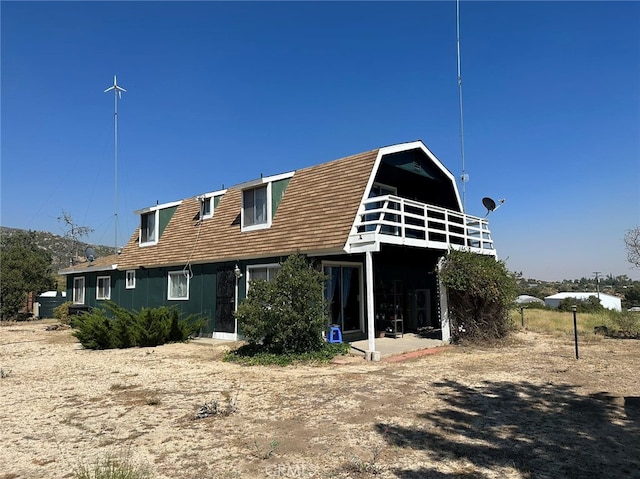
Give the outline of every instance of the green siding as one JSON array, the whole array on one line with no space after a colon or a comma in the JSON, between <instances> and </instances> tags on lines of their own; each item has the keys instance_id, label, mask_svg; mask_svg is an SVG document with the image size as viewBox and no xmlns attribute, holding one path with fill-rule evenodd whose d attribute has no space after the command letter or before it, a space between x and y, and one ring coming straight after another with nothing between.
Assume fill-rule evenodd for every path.
<instances>
[{"instance_id":1,"label":"green siding","mask_svg":"<svg viewBox=\"0 0 640 479\"><path fill-rule=\"evenodd\" d=\"M277 209L279 205L282 200L284 193L290 181L290 177L286 179L284 179L272 182L272 217L275 217Z\"/></svg>"},{"instance_id":2,"label":"green siding","mask_svg":"<svg viewBox=\"0 0 640 479\"><path fill-rule=\"evenodd\" d=\"M159 238L166 228L173 215L177 209L177 206L173 206L159 210Z\"/></svg>"}]
</instances>

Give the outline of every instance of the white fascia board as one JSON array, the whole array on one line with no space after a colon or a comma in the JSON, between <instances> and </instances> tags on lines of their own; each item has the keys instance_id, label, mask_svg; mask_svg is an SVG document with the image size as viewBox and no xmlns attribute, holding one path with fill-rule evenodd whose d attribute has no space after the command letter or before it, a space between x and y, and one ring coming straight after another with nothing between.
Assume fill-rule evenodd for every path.
<instances>
[{"instance_id":1,"label":"white fascia board","mask_svg":"<svg viewBox=\"0 0 640 479\"><path fill-rule=\"evenodd\" d=\"M401 143L380 148L379 150L371 172L357 212L354 218L351 229L351 234L356 234L355 226L358 214L361 214L361 210L363 203L368 197L375 180L379 167L384 156L395 153L417 149L422 150L427 156L449 179L454 189L459 210L462 212L462 204L455 179L453 175L427 147L422 141L412 141L414 142ZM343 249L345 252L350 253L349 242L348 237Z\"/></svg>"},{"instance_id":2,"label":"white fascia board","mask_svg":"<svg viewBox=\"0 0 640 479\"><path fill-rule=\"evenodd\" d=\"M289 172L260 178L235 185L234 188L245 189L276 181L290 178L294 176L295 171Z\"/></svg>"},{"instance_id":3,"label":"white fascia board","mask_svg":"<svg viewBox=\"0 0 640 479\"><path fill-rule=\"evenodd\" d=\"M177 201L156 205L134 211L134 214L138 215L150 212L164 209L169 208L174 206L178 206L182 203L182 200Z\"/></svg>"},{"instance_id":4,"label":"white fascia board","mask_svg":"<svg viewBox=\"0 0 640 479\"><path fill-rule=\"evenodd\" d=\"M117 269L117 263L116 264L97 266L91 266L79 268L69 269L63 271L59 271L58 274L63 275L75 274L89 272L112 271Z\"/></svg>"},{"instance_id":5,"label":"white fascia board","mask_svg":"<svg viewBox=\"0 0 640 479\"><path fill-rule=\"evenodd\" d=\"M378 157L379 159L383 156L393 153L415 149L421 149L432 161L450 180L455 192L458 205L461 212L462 212L462 203L457 186L456 179L449 169L444 166L444 165L428 148L422 141L417 141L380 148ZM375 177L379 164L378 159L371 177ZM366 192L368 196L369 187Z\"/></svg>"},{"instance_id":6,"label":"white fascia board","mask_svg":"<svg viewBox=\"0 0 640 479\"><path fill-rule=\"evenodd\" d=\"M211 198L224 195L227 191L227 189L221 189L223 190L219 190L202 194L203 195L198 195L195 197L196 199L201 197L206 198Z\"/></svg>"}]
</instances>

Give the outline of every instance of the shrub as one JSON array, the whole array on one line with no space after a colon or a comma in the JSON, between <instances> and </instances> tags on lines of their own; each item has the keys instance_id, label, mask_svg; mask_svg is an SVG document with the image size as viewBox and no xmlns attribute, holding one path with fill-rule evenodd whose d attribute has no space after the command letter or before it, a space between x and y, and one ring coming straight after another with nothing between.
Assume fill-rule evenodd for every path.
<instances>
[{"instance_id":1,"label":"shrub","mask_svg":"<svg viewBox=\"0 0 640 479\"><path fill-rule=\"evenodd\" d=\"M515 298L516 286L515 280L506 268L504 262L495 260L493 257L464 251L451 250L446 256L440 272L440 279L447 288L450 314L452 340L456 342L462 340L491 340L504 337L512 327L509 309Z\"/></svg>"},{"instance_id":2,"label":"shrub","mask_svg":"<svg viewBox=\"0 0 640 479\"><path fill-rule=\"evenodd\" d=\"M71 301L67 301L54 308L53 312L54 318L59 320L63 324L70 324L69 311L69 307L74 303Z\"/></svg>"},{"instance_id":3,"label":"shrub","mask_svg":"<svg viewBox=\"0 0 640 479\"><path fill-rule=\"evenodd\" d=\"M112 455L108 455L103 458L96 460L94 464L90 465L81 464L74 470L73 479L150 479L151 475L149 471L146 467L134 463L128 456L118 457Z\"/></svg>"},{"instance_id":4,"label":"shrub","mask_svg":"<svg viewBox=\"0 0 640 479\"><path fill-rule=\"evenodd\" d=\"M112 302L107 302L104 309L97 308L88 313L84 313L75 317L74 322L76 329L73 333L84 347L88 349L105 349L139 347L153 347L170 342L179 342L186 341L192 334L200 329L204 321L193 314L182 319L179 311L175 308L160 307L156 308L145 308L138 312L129 311Z\"/></svg>"},{"instance_id":5,"label":"shrub","mask_svg":"<svg viewBox=\"0 0 640 479\"><path fill-rule=\"evenodd\" d=\"M251 281L247 298L239 305L236 313L242 333L249 343L255 346L259 344L262 351L274 354L296 354L321 350L325 344L322 333L326 326L327 308L323 293L325 276L310 264L302 254L296 253L283 262L271 281L259 280Z\"/></svg>"},{"instance_id":6,"label":"shrub","mask_svg":"<svg viewBox=\"0 0 640 479\"><path fill-rule=\"evenodd\" d=\"M583 299L568 297L561 300L557 308L559 311L572 312L574 304L577 308L576 311L580 313L585 313L600 312L605 310L600 301L596 296L590 296L590 297Z\"/></svg>"},{"instance_id":7,"label":"shrub","mask_svg":"<svg viewBox=\"0 0 640 479\"><path fill-rule=\"evenodd\" d=\"M287 366L296 363L326 364L336 356L349 354L351 347L348 343L324 343L323 347L317 351L302 353L277 354L266 352L260 345L252 344L247 344L235 350L226 352L222 361L233 362L248 366L261 365L270 365Z\"/></svg>"}]
</instances>

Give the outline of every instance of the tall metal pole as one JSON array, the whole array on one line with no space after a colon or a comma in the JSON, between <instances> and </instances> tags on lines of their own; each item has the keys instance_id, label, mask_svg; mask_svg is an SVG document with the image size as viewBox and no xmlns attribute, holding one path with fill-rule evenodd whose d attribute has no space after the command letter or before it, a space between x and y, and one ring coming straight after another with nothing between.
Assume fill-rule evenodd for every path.
<instances>
[{"instance_id":1,"label":"tall metal pole","mask_svg":"<svg viewBox=\"0 0 640 479\"><path fill-rule=\"evenodd\" d=\"M461 68L460 49L460 37L459 14L459 0L456 0L456 33L457 55L457 78L459 94L460 133L462 168L461 180L462 182L462 200L463 212L466 212L466 183L470 177L466 174L465 165L464 136L463 105Z\"/></svg>"},{"instance_id":2,"label":"tall metal pole","mask_svg":"<svg viewBox=\"0 0 640 479\"><path fill-rule=\"evenodd\" d=\"M115 233L115 240L114 245L115 253L118 253L118 99L121 95L121 92L126 92L125 89L117 85L117 79L115 74L114 77L114 82L112 86L103 91L106 93L112 90L114 91L114 211Z\"/></svg>"}]
</instances>

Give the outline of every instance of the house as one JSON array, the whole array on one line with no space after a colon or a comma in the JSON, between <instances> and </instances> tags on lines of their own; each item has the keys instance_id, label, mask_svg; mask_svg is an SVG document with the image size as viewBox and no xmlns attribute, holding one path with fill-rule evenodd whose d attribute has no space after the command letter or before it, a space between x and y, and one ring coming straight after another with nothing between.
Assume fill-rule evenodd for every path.
<instances>
[{"instance_id":1,"label":"house","mask_svg":"<svg viewBox=\"0 0 640 479\"><path fill-rule=\"evenodd\" d=\"M375 351L375 330L393 324L407 330L426 328L442 329L442 340L449 340L446 300L436 274L439 262L449 248L468 249L479 254L496 255L486 219L464 214L454 176L421 141L384 147L299 170L266 177L183 200L153 206L136 211L140 219L139 226L119 255L64 269L68 290L74 301L94 306L107 298L129 309L175 304L184 314L197 313L208 319L201 335L232 340L240 336L233 312L245 296L253 278L269 279L285 257L299 250L314 260L327 276L325 294L330 304L330 323L339 324L346 339L369 338L369 351Z\"/></svg>"},{"instance_id":2,"label":"house","mask_svg":"<svg viewBox=\"0 0 640 479\"><path fill-rule=\"evenodd\" d=\"M574 298L581 301L584 301L593 296L598 296L600 300L601 305L605 308L616 311L620 311L622 310L620 298L603 293L591 292L562 292L546 297L544 299L545 305L556 309L560 304L561 301L567 298Z\"/></svg>"}]
</instances>

